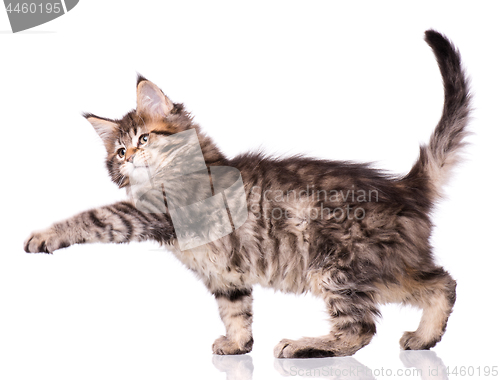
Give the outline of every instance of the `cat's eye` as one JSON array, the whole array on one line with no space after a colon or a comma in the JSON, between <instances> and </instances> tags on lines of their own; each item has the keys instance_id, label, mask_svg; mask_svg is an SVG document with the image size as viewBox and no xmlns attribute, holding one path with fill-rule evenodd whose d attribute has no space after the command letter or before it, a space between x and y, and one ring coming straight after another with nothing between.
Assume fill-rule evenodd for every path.
<instances>
[{"instance_id":1,"label":"cat's eye","mask_svg":"<svg viewBox=\"0 0 500 380\"><path fill-rule=\"evenodd\" d=\"M143 145L147 143L149 139L149 134L144 134L140 136L139 141L139 145Z\"/></svg>"},{"instance_id":2,"label":"cat's eye","mask_svg":"<svg viewBox=\"0 0 500 380\"><path fill-rule=\"evenodd\" d=\"M123 158L124 157L126 152L125 148L121 148L117 151L117 155L121 158Z\"/></svg>"}]
</instances>

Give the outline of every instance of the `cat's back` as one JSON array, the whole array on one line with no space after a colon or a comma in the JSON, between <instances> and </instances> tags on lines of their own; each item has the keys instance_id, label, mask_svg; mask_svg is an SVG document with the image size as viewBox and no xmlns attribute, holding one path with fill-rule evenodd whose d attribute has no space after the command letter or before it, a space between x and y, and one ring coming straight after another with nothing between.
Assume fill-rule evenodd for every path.
<instances>
[{"instance_id":1,"label":"cat's back","mask_svg":"<svg viewBox=\"0 0 500 380\"><path fill-rule=\"evenodd\" d=\"M265 199L270 199L271 192L278 196L281 192L290 196L315 196L321 198L328 202L332 195L338 195L346 200L351 199L353 194L361 196L363 192L370 193L376 202L382 202L399 203L412 196L410 189L406 189L402 177L393 175L383 170L377 169L370 163L359 163L347 161L337 161L311 158L300 155L283 158L268 156L262 153L248 153L237 156L229 162L230 166L237 168L241 173L243 181L248 192L255 194L259 192L263 194L267 191Z\"/></svg>"}]
</instances>

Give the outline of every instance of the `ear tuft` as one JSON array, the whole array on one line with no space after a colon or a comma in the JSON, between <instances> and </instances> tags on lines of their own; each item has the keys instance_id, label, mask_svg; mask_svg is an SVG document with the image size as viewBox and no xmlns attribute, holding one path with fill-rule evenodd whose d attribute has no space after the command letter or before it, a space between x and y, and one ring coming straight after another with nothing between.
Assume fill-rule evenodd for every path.
<instances>
[{"instance_id":1,"label":"ear tuft","mask_svg":"<svg viewBox=\"0 0 500 380\"><path fill-rule=\"evenodd\" d=\"M98 117L90 113L83 113L83 116L89 121L103 141L107 143L115 139L118 129L118 125L116 122L109 119Z\"/></svg>"},{"instance_id":2,"label":"ear tuft","mask_svg":"<svg viewBox=\"0 0 500 380\"><path fill-rule=\"evenodd\" d=\"M162 119L170 113L174 107L173 103L163 93L157 86L140 75L138 78L137 91L137 113L147 115L153 119Z\"/></svg>"},{"instance_id":3,"label":"ear tuft","mask_svg":"<svg viewBox=\"0 0 500 380\"><path fill-rule=\"evenodd\" d=\"M142 81L146 81L148 80L139 73L137 73L137 77L136 86L140 85L138 84L141 83Z\"/></svg>"}]
</instances>

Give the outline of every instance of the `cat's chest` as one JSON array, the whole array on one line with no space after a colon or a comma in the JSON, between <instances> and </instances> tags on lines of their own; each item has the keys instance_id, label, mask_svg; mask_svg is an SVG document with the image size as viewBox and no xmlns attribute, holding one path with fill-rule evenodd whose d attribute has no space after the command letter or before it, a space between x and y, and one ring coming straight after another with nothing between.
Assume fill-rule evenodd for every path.
<instances>
[{"instance_id":1,"label":"cat's chest","mask_svg":"<svg viewBox=\"0 0 500 380\"><path fill-rule=\"evenodd\" d=\"M215 273L221 271L220 265L220 260L214 252L206 246L202 246L187 250L182 251L176 246L174 246L173 252L176 257L185 265L189 268L201 274L206 273Z\"/></svg>"},{"instance_id":2,"label":"cat's chest","mask_svg":"<svg viewBox=\"0 0 500 380\"><path fill-rule=\"evenodd\" d=\"M238 272L234 270L229 270L227 256L222 252L215 252L210 246L206 245L183 251L182 252L175 244L172 250L174 254L184 265L198 274L207 284L211 284L214 289L224 287L229 284L245 284L248 280L247 275Z\"/></svg>"}]
</instances>

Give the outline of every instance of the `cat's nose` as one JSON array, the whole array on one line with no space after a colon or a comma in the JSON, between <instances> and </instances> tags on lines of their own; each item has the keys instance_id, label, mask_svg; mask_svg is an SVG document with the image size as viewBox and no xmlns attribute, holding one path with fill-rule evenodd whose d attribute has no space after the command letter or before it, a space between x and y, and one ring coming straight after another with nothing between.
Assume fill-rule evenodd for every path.
<instances>
[{"instance_id":1,"label":"cat's nose","mask_svg":"<svg viewBox=\"0 0 500 380\"><path fill-rule=\"evenodd\" d=\"M133 158L134 160L135 155L138 150L138 148L132 147L126 150L125 156L125 160L129 162L132 162Z\"/></svg>"}]
</instances>

